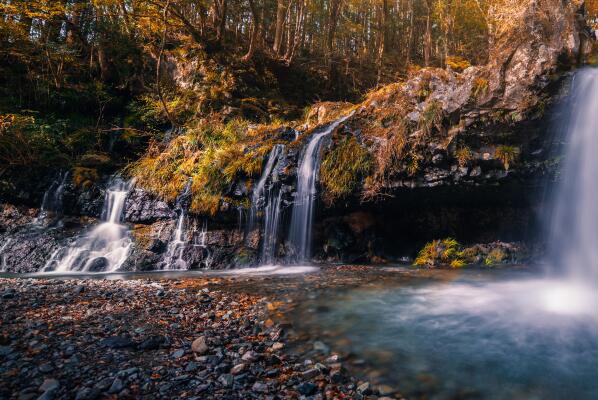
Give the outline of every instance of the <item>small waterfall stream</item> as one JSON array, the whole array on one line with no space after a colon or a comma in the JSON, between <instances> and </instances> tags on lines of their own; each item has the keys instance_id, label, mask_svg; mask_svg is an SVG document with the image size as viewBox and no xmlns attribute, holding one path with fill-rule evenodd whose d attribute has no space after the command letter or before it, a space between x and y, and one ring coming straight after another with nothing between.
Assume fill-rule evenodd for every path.
<instances>
[{"instance_id":1,"label":"small waterfall stream","mask_svg":"<svg viewBox=\"0 0 598 400\"><path fill-rule=\"evenodd\" d=\"M277 144L272 148L261 176L252 194L252 205L250 211L248 229L251 232L257 225L260 211L263 210L262 225L262 248L260 258L260 264L265 265L274 263L276 258L276 250L279 239L279 231L281 216L282 193L275 168L285 151L285 146L281 144Z\"/></svg>"},{"instance_id":2,"label":"small waterfall stream","mask_svg":"<svg viewBox=\"0 0 598 400\"><path fill-rule=\"evenodd\" d=\"M308 261L311 255L312 227L313 223L315 203L317 191L316 186L321 160L321 149L324 139L329 135L341 124L349 118L352 114L350 114L339 119L332 123L322 131L311 136L299 164L297 175L297 194L292 211L292 216L290 230L289 241L294 251L293 261L299 263Z\"/></svg>"},{"instance_id":3,"label":"small waterfall stream","mask_svg":"<svg viewBox=\"0 0 598 400\"><path fill-rule=\"evenodd\" d=\"M88 233L78 237L72 245L60 249L55 252L45 266L42 272L70 272L74 271L87 272L110 272L118 270L126 260L130 252L132 243L127 226L121 223L122 216L127 196L132 184L117 178L112 181L107 190L102 213L103 222Z\"/></svg>"},{"instance_id":4,"label":"small waterfall stream","mask_svg":"<svg viewBox=\"0 0 598 400\"><path fill-rule=\"evenodd\" d=\"M68 171L60 174L58 178L54 180L44 194L39 215L35 222L39 222L45 219L50 213L60 215L63 211L63 204L64 192L69 175Z\"/></svg>"},{"instance_id":5,"label":"small waterfall stream","mask_svg":"<svg viewBox=\"0 0 598 400\"><path fill-rule=\"evenodd\" d=\"M587 68L577 73L572 84L571 102L566 106L570 114L565 139L568 143L565 158L565 164L555 196L549 243L554 263L559 272L564 273L569 277L581 281L598 278L598 68Z\"/></svg>"},{"instance_id":6,"label":"small waterfall stream","mask_svg":"<svg viewBox=\"0 0 598 400\"><path fill-rule=\"evenodd\" d=\"M164 258L162 270L186 270L188 266L186 261L182 258L187 244L186 235L186 213L182 210L181 210L174 233L173 237L168 244L167 250Z\"/></svg>"},{"instance_id":7,"label":"small waterfall stream","mask_svg":"<svg viewBox=\"0 0 598 400\"><path fill-rule=\"evenodd\" d=\"M168 244L167 250L163 259L162 264L160 269L167 270L188 270L188 264L183 257L187 246L188 240L187 227L188 223L187 208L191 194L191 187L192 181L189 180L182 193L176 198L176 208L179 212L179 215L175 229L172 237Z\"/></svg>"}]
</instances>

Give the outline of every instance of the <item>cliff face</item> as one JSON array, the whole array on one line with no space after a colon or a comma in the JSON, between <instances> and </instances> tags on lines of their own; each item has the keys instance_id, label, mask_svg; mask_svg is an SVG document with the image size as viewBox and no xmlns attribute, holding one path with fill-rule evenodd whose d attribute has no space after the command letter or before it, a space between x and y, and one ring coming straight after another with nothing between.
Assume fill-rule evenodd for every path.
<instances>
[{"instance_id":1,"label":"cliff face","mask_svg":"<svg viewBox=\"0 0 598 400\"><path fill-rule=\"evenodd\" d=\"M591 48L592 38L582 16L583 6L581 1L539 0L522 2L510 9L498 8L491 13L494 32L489 64L459 71L425 68L413 73L407 81L387 86L369 94L361 104L325 103L312 107L305 121L292 128L276 128L265 136L269 142L286 144L286 148L273 170L271 179L279 183L282 200L280 255L287 249L285 240L291 207L296 197L296 172L302 149L312 132L341 116L353 113L330 137L324 145L320 192L324 201L320 206L314 229L314 254L320 260L375 261L409 255L426 240L452 235L465 242L520 241L528 239L537 227L540 190L558 169L558 148L553 145L552 120L560 118L558 104L567 95L567 78ZM245 230L252 187L260 176L238 176L226 189L226 200L220 202L218 214L209 218L191 214L185 238L189 244L182 255L190 268L225 268L256 263L261 240L259 229ZM65 197L65 213L79 216L48 230L22 229L34 219L35 211L5 206L0 221L0 239L12 239L0 253L6 270L24 272L37 271L54 250L69 242L76 230L93 222L80 216L99 217L103 195L101 188L81 191L70 186ZM153 269L164 256L176 226L177 210L174 203L160 200L138 187L129 194L124 214L134 240L132 255L123 268L131 270ZM182 73L174 67L172 73L176 79ZM207 223L207 233L200 228ZM263 157L268 153L255 151Z\"/></svg>"}]
</instances>

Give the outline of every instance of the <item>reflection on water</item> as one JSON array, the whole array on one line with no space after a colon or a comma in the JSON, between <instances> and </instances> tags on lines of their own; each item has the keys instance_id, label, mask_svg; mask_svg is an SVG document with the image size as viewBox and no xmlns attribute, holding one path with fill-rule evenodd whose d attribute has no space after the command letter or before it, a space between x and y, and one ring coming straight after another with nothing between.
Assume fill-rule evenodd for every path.
<instances>
[{"instance_id":1,"label":"reflection on water","mask_svg":"<svg viewBox=\"0 0 598 400\"><path fill-rule=\"evenodd\" d=\"M554 399L598 399L598 382L595 378L598 368L598 293L581 284L575 285L552 280L522 279L494 282L462 279L455 282L430 284L390 289L352 289L309 306L312 314L300 310L297 323L314 332L318 332L336 348L366 360L381 373L381 382L398 386L404 395L415 398ZM308 321L306 315L313 315Z\"/></svg>"}]
</instances>

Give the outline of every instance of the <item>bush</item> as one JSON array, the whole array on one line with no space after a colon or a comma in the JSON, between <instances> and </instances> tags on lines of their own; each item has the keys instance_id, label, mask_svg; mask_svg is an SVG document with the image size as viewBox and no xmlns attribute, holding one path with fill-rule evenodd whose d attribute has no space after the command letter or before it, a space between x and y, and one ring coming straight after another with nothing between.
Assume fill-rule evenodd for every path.
<instances>
[{"instance_id":1,"label":"bush","mask_svg":"<svg viewBox=\"0 0 598 400\"><path fill-rule=\"evenodd\" d=\"M509 170L510 166L515 162L519 154L519 149L515 147L511 146L502 145L497 148L495 152L495 157L503 163L505 170Z\"/></svg>"},{"instance_id":2,"label":"bush","mask_svg":"<svg viewBox=\"0 0 598 400\"><path fill-rule=\"evenodd\" d=\"M453 268L459 268L465 266L467 263L464 257L461 244L453 238L448 238L441 240L435 240L426 244L423 249L419 252L414 264L416 266L426 266L430 267L445 266L449 266Z\"/></svg>"},{"instance_id":3,"label":"bush","mask_svg":"<svg viewBox=\"0 0 598 400\"><path fill-rule=\"evenodd\" d=\"M446 59L446 65L456 72L463 72L463 71L471 66L471 63L466 59L462 57L458 56L448 56Z\"/></svg>"},{"instance_id":4,"label":"bush","mask_svg":"<svg viewBox=\"0 0 598 400\"><path fill-rule=\"evenodd\" d=\"M340 142L324 155L320 171L320 179L323 189L323 199L329 204L350 194L358 188L363 179L371 173L373 165L372 158L369 152L361 146L353 136L345 136Z\"/></svg>"}]
</instances>

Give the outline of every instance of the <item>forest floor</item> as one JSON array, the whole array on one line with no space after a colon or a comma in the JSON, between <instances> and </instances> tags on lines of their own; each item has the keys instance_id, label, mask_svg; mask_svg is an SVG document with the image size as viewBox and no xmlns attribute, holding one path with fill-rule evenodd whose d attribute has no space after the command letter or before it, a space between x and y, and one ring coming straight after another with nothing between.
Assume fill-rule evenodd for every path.
<instances>
[{"instance_id":1,"label":"forest floor","mask_svg":"<svg viewBox=\"0 0 598 400\"><path fill-rule=\"evenodd\" d=\"M346 356L337 354L316 338L297 333L289 316L302 296L315 296L317 292L331 287L381 281L377 273L358 274L362 267L335 267L333 276L326 272L327 280L319 273L284 278L268 276L214 276L174 279L155 277L127 280L37 279L0 279L0 399L71 398L77 399L116 398L191 398L201 399L352 398L392 399L402 397L396 389L359 379L351 373L359 370L360 361L351 366Z\"/></svg>"}]
</instances>

